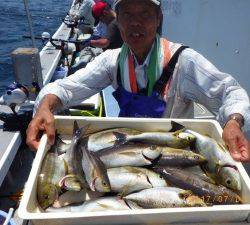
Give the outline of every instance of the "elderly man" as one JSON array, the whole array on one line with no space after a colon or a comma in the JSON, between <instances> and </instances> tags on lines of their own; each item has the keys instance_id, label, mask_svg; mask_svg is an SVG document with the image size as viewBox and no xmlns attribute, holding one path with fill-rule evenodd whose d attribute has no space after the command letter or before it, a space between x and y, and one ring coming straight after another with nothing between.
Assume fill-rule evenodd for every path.
<instances>
[{"instance_id":1,"label":"elderly man","mask_svg":"<svg viewBox=\"0 0 250 225\"><path fill-rule=\"evenodd\" d=\"M159 37L157 29L161 23L162 15L160 4L160 0L116 0L115 5L118 24L124 44L122 48L106 51L89 63L86 68L80 70L71 76L48 85L42 89L36 102L37 111L27 130L27 144L33 149L37 149L39 142L38 134L42 131L47 133L50 142L53 143L55 135L53 114L57 109L77 104L108 86L112 85L115 89L114 95L120 107L120 116L129 117L155 117L193 118L193 103L197 102L202 104L217 116L218 120L224 128L223 138L233 156L237 160L245 161L250 160L250 155L248 151L248 142L241 130L245 120L249 124L249 100L247 94L231 76L221 72L200 54L193 50Z\"/></svg>"}]
</instances>

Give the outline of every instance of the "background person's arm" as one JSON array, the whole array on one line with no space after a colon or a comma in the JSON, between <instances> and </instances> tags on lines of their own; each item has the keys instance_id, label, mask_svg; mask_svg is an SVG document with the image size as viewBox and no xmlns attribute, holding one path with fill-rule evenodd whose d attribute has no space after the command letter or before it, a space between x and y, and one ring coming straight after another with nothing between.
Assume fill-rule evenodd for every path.
<instances>
[{"instance_id":1,"label":"background person's arm","mask_svg":"<svg viewBox=\"0 0 250 225\"><path fill-rule=\"evenodd\" d=\"M90 43L91 46L101 48L106 48L108 47L110 43L108 39L104 38L102 38L95 40L91 40Z\"/></svg>"}]
</instances>

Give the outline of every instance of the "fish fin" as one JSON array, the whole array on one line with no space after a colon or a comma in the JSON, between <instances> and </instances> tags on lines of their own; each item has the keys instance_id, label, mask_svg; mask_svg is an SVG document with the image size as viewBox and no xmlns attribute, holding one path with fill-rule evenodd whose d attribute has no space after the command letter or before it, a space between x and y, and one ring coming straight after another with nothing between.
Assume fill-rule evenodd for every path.
<instances>
[{"instance_id":1,"label":"fish fin","mask_svg":"<svg viewBox=\"0 0 250 225\"><path fill-rule=\"evenodd\" d=\"M129 194L128 189L129 188L128 185L124 187L121 193L120 194L119 192L117 196L122 199L124 199L122 198Z\"/></svg>"},{"instance_id":2,"label":"fish fin","mask_svg":"<svg viewBox=\"0 0 250 225\"><path fill-rule=\"evenodd\" d=\"M217 182L215 180L216 176L215 178L214 174L208 172L206 168L206 165L202 165L204 166L201 166L201 168L205 174L208 178L209 179L210 177L211 181L214 181L209 183L213 183L217 184Z\"/></svg>"},{"instance_id":3,"label":"fish fin","mask_svg":"<svg viewBox=\"0 0 250 225\"><path fill-rule=\"evenodd\" d=\"M186 129L184 125L183 127L183 125L178 123L174 121L171 121L171 126L172 126L171 130L168 131L171 132L175 132L181 130L185 129L184 130Z\"/></svg>"},{"instance_id":4,"label":"fish fin","mask_svg":"<svg viewBox=\"0 0 250 225\"><path fill-rule=\"evenodd\" d=\"M181 199L185 199L193 194L191 190L184 190L182 191L178 194Z\"/></svg>"},{"instance_id":5,"label":"fish fin","mask_svg":"<svg viewBox=\"0 0 250 225\"><path fill-rule=\"evenodd\" d=\"M80 128L76 120L74 121L73 130L73 138L79 138L85 135L85 134L89 128L90 126L90 124L84 125L84 126Z\"/></svg>"},{"instance_id":6,"label":"fish fin","mask_svg":"<svg viewBox=\"0 0 250 225\"><path fill-rule=\"evenodd\" d=\"M126 135L115 131L113 133L116 138L115 145L116 146L118 146L127 142L126 137Z\"/></svg>"},{"instance_id":7,"label":"fish fin","mask_svg":"<svg viewBox=\"0 0 250 225\"><path fill-rule=\"evenodd\" d=\"M216 161L216 171L215 169L217 176L219 174L222 167L222 166L219 160L217 163Z\"/></svg>"}]
</instances>

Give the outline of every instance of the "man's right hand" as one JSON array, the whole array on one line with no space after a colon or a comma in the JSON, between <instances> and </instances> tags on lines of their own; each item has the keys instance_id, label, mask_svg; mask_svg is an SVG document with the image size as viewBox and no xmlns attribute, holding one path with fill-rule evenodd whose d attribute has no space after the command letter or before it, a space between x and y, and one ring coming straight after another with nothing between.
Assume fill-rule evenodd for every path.
<instances>
[{"instance_id":1,"label":"man's right hand","mask_svg":"<svg viewBox=\"0 0 250 225\"><path fill-rule=\"evenodd\" d=\"M29 147L33 150L37 150L39 145L40 139L43 133L46 133L48 137L48 143L52 145L54 144L55 138L55 130L54 117L53 113L56 108L61 104L60 100L54 95L48 95L43 99L34 117L30 123L26 132L27 137L26 142Z\"/></svg>"}]
</instances>

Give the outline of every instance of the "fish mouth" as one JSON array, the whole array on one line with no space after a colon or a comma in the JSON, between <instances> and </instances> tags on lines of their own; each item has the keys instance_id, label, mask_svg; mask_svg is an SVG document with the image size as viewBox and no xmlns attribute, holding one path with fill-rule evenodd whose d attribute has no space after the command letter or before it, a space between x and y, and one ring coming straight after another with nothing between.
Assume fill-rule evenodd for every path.
<instances>
[{"instance_id":1,"label":"fish mouth","mask_svg":"<svg viewBox=\"0 0 250 225\"><path fill-rule=\"evenodd\" d=\"M147 156L142 152L142 156L148 161L151 163L155 160Z\"/></svg>"}]
</instances>

